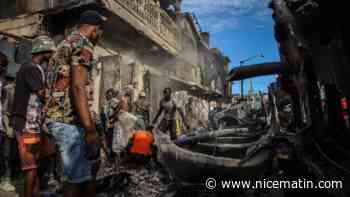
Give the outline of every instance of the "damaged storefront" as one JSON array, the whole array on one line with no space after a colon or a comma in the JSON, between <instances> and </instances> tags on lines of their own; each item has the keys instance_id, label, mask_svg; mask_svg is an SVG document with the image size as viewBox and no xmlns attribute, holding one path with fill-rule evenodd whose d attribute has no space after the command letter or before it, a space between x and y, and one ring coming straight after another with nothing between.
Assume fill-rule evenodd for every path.
<instances>
[{"instance_id":1,"label":"damaged storefront","mask_svg":"<svg viewBox=\"0 0 350 197\"><path fill-rule=\"evenodd\" d=\"M15 45L16 49L24 52L10 52L9 57L13 57L13 61L18 65L29 59L30 40L38 35L46 34L50 36L58 43L70 32L74 30L74 25L81 12L88 9L97 10L107 16L108 21L104 28L103 40L98 43L95 49L96 55L99 62L96 66L93 73L95 86L94 91L94 110L98 113L105 102L105 94L107 90L112 88L118 91L122 91L127 87L133 87L132 102L136 101L140 92L145 92L151 104L151 118L155 116L164 87L170 87L174 89L176 99L184 109L189 97L193 97L195 101L194 108L199 117L195 125L208 126L209 100L213 100L212 105L217 105L218 98L225 96L226 90L224 77L227 72L227 66L229 62L217 49L209 50L209 34L201 34L194 24L193 17L187 13L183 14L179 12L171 17L161 7L157 1L148 1L143 4L138 1L127 2L122 0L113 1L109 0L103 1L86 0L82 1L56 1L52 0L47 2L38 2L34 5L22 4L17 9L21 8L23 15L9 19L2 19L0 23L0 30L6 39L9 34L12 40L9 44ZM217 77L203 78L203 71L217 73ZM205 45L207 53L200 53L198 45L203 45L204 40L208 40ZM201 61L208 53L210 58L211 65L201 66L209 62ZM14 71L17 66L10 66ZM162 80L166 83L158 83ZM225 101L220 99L220 103Z\"/></svg>"}]
</instances>

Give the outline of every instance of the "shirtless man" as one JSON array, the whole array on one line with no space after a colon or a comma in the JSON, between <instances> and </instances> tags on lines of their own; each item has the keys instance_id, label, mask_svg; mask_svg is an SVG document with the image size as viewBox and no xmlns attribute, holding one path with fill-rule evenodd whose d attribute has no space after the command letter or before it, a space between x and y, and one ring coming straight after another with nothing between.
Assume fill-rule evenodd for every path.
<instances>
[{"instance_id":1,"label":"shirtless man","mask_svg":"<svg viewBox=\"0 0 350 197\"><path fill-rule=\"evenodd\" d=\"M163 96L164 95L159 104L160 108L152 123L154 126L160 116L163 112L163 118L161 122L160 123L160 130L164 132L165 134L168 130L170 132L170 136L171 140L176 140L177 136L176 135L176 112L180 112L179 113L187 129L189 128L189 127L185 118L184 119L184 114L182 110L175 102L171 97L172 92L171 88L165 88L163 92Z\"/></svg>"}]
</instances>

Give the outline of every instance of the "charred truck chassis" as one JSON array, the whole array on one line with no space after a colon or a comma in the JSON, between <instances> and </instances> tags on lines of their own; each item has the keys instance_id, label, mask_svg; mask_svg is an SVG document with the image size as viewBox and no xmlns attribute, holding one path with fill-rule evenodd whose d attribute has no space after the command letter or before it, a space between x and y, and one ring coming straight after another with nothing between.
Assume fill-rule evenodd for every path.
<instances>
[{"instance_id":1,"label":"charred truck chassis","mask_svg":"<svg viewBox=\"0 0 350 197\"><path fill-rule=\"evenodd\" d=\"M343 188L348 188L350 173L348 166L350 166L350 149L348 141L350 136L348 112L347 104L350 100L350 87L349 82L350 66L349 55L350 51L349 30L346 20L349 14L341 3L337 3L333 1L311 0L272 0L270 7L274 11L273 16L275 23L275 36L279 46L282 65L288 69L288 74L282 74L282 88L291 94L296 107L297 125L298 129L308 128L303 137L304 146L302 153L306 163L313 168L317 168L323 176L344 181Z\"/></svg>"}]
</instances>

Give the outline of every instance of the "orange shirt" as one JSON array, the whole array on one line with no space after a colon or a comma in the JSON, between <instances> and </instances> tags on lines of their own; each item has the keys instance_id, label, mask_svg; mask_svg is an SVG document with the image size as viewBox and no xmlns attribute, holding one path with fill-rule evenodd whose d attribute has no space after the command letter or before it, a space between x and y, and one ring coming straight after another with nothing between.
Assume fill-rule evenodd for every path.
<instances>
[{"instance_id":1,"label":"orange shirt","mask_svg":"<svg viewBox=\"0 0 350 197\"><path fill-rule=\"evenodd\" d=\"M130 153L139 154L141 154L147 156L151 156L152 154L152 146L154 142L154 137L152 133L145 131L136 131L132 139L132 145L130 149Z\"/></svg>"}]
</instances>

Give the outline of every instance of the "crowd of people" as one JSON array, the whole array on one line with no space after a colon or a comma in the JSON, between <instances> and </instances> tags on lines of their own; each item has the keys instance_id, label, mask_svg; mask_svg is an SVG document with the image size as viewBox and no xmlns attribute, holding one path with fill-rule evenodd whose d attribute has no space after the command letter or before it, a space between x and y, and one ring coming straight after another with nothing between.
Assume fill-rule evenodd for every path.
<instances>
[{"instance_id":1,"label":"crowd of people","mask_svg":"<svg viewBox=\"0 0 350 197\"><path fill-rule=\"evenodd\" d=\"M45 35L39 36L33 40L31 52L31 61L21 65L14 82L1 76L1 125L0 129L1 139L1 164L2 168L1 190L12 191L16 189L11 180L11 171L15 165L11 157L17 151L24 178L24 197L37 197L42 188L43 176L49 170L50 162L54 164L53 158L58 154L62 163L64 186L64 196L81 196L82 192L90 196L94 196L95 190L93 169L90 160L98 155L100 142L95 124L97 119L90 109L92 101L91 76L91 69L94 65L93 49L102 32L102 26L105 18L95 11L87 11L82 14L76 29L61 42L57 47L51 38ZM6 76L8 61L5 55L1 53L1 75ZM12 84L13 93L10 92ZM18 145L14 149L13 144ZM42 161L48 161L45 165Z\"/></svg>"},{"instance_id":2,"label":"crowd of people","mask_svg":"<svg viewBox=\"0 0 350 197\"><path fill-rule=\"evenodd\" d=\"M96 192L95 180L99 166L99 161L102 156L112 163L116 158L127 157L128 161L144 165L152 159L157 163L155 140L153 133L154 126L159 122L159 130L169 133L171 140L177 139L176 126L176 113L180 114L186 129L190 127L182 109L173 101L171 88L164 88L164 96L159 104L159 110L154 119L150 121L150 103L144 92L139 93L137 101L133 101L133 86L128 86L120 90L108 89L105 96L106 101L99 114L95 113L92 108L93 100L93 87L91 71L97 62L94 58L94 47L101 36L106 18L96 11L89 10L82 13L76 28L61 42L56 46L53 40L48 36L42 35L37 37L33 40L31 52L32 57L31 61L22 65L14 78L6 75L7 67L9 63L7 57L0 52L0 182L0 191L11 192L16 190L15 183L10 179L16 176L24 176L24 197L39 197L41 191L45 190L50 178L63 185L63 197L88 196L95 196ZM185 110L191 115L192 98ZM61 173L57 174L58 165L60 165ZM16 166L21 169L21 173L17 173Z\"/></svg>"}]
</instances>

